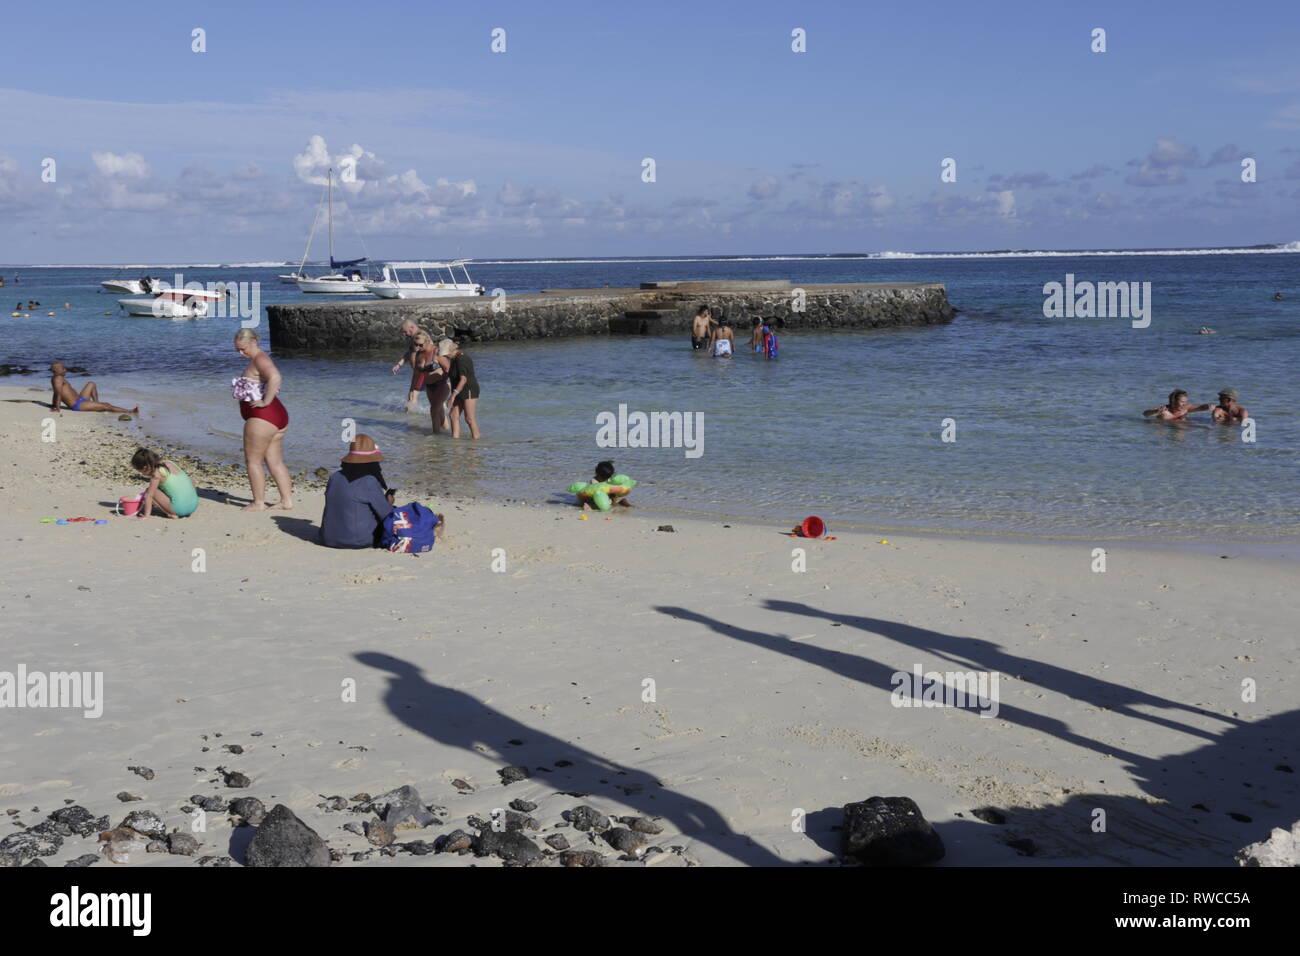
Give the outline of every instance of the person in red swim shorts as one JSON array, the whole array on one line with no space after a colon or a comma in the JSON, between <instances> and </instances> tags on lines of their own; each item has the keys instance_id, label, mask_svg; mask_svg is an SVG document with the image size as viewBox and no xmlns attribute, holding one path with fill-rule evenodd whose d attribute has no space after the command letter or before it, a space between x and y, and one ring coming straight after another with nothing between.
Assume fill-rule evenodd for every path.
<instances>
[{"instance_id":1,"label":"person in red swim shorts","mask_svg":"<svg viewBox=\"0 0 1300 956\"><path fill-rule=\"evenodd\" d=\"M269 355L260 348L258 335L250 328L242 328L234 335L235 350L249 362L242 376L232 380L232 393L239 402L240 412L244 422L243 442L248 476L253 500L242 510L260 511L272 508L289 510L293 507L291 478L284 462L282 444L289 420L287 411L277 396L281 383L281 376ZM281 499L278 504L269 507L265 501L265 468L269 468Z\"/></svg>"}]
</instances>

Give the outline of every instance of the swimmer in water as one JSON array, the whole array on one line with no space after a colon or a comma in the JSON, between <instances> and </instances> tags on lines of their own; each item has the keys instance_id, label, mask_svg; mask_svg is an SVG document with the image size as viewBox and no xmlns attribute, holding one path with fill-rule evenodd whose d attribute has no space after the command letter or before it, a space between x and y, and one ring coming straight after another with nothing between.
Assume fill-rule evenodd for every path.
<instances>
[{"instance_id":1,"label":"swimmer in water","mask_svg":"<svg viewBox=\"0 0 1300 956\"><path fill-rule=\"evenodd\" d=\"M718 327L713 332L710 338L709 352L712 357L732 357L734 350L734 333L729 320L722 318Z\"/></svg>"},{"instance_id":2,"label":"swimmer in water","mask_svg":"<svg viewBox=\"0 0 1300 956\"><path fill-rule=\"evenodd\" d=\"M1224 424L1239 424L1249 417L1248 410L1237 402L1238 394L1235 389L1225 389L1219 393L1219 404L1212 408L1212 418L1214 422Z\"/></svg>"},{"instance_id":3,"label":"swimmer in water","mask_svg":"<svg viewBox=\"0 0 1300 956\"><path fill-rule=\"evenodd\" d=\"M1167 404L1143 412L1144 417L1158 416L1161 421L1185 421L1190 413L1211 410L1210 404L1191 405L1186 390L1177 389L1170 393Z\"/></svg>"},{"instance_id":4,"label":"swimmer in water","mask_svg":"<svg viewBox=\"0 0 1300 956\"><path fill-rule=\"evenodd\" d=\"M1283 297L1282 293L1278 292L1274 296L1274 301L1283 301Z\"/></svg>"},{"instance_id":5,"label":"swimmer in water","mask_svg":"<svg viewBox=\"0 0 1300 956\"><path fill-rule=\"evenodd\" d=\"M1202 326L1197 333L1203 335L1208 335L1217 334L1216 331L1206 326Z\"/></svg>"}]
</instances>

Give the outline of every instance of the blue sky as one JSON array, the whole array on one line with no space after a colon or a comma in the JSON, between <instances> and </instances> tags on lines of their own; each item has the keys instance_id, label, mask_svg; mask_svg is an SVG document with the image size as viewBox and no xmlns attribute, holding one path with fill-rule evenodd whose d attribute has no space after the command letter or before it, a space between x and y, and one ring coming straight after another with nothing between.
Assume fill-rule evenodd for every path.
<instances>
[{"instance_id":1,"label":"blue sky","mask_svg":"<svg viewBox=\"0 0 1300 956\"><path fill-rule=\"evenodd\" d=\"M359 180L342 188L336 253L385 257L630 255L1235 245L1300 240L1300 3L1267 2L1232 8L1210 2L913 4L727 2L420 4L416 3L63 3L12 5L5 12L6 53L0 68L0 262L274 261L300 256L327 166L353 156ZM1256 160L1258 182L1240 182L1243 157ZM957 182L940 182L940 161L955 158ZM1106 29L1106 53L1091 52L1091 30ZM791 51L794 28L806 30L807 53ZM492 29L505 29L506 52L491 52ZM207 51L191 51L193 29L204 29ZM645 157L656 162L655 182L641 181ZM55 182L41 181L44 159L55 159Z\"/></svg>"}]
</instances>

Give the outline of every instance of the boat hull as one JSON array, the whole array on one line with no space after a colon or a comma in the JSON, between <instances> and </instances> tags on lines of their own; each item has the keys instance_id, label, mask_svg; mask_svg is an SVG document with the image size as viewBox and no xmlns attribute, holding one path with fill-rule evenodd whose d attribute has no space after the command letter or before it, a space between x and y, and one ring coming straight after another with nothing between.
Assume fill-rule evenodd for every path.
<instances>
[{"instance_id":1,"label":"boat hull","mask_svg":"<svg viewBox=\"0 0 1300 956\"><path fill-rule=\"evenodd\" d=\"M128 295L143 295L147 294L141 284L141 280L108 280L100 283L103 288L109 292Z\"/></svg>"},{"instance_id":2,"label":"boat hull","mask_svg":"<svg viewBox=\"0 0 1300 956\"><path fill-rule=\"evenodd\" d=\"M315 277L299 279L295 282L301 292L316 294L339 294L362 295L368 294L367 284L361 281L342 278Z\"/></svg>"},{"instance_id":3,"label":"boat hull","mask_svg":"<svg viewBox=\"0 0 1300 956\"><path fill-rule=\"evenodd\" d=\"M180 320L205 317L209 312L209 302L200 300L187 303L165 298L127 298L118 300L120 305L132 316L163 318Z\"/></svg>"},{"instance_id":4,"label":"boat hull","mask_svg":"<svg viewBox=\"0 0 1300 956\"><path fill-rule=\"evenodd\" d=\"M381 298L404 299L415 299L475 296L481 294L481 287L476 284L459 283L455 284L436 284L379 282L365 284L368 290Z\"/></svg>"}]
</instances>

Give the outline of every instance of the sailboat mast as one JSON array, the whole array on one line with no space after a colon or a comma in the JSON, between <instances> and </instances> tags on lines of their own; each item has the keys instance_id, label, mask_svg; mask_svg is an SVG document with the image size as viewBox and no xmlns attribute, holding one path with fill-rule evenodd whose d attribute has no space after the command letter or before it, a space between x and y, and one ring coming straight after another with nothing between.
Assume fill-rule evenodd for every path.
<instances>
[{"instance_id":1,"label":"sailboat mast","mask_svg":"<svg viewBox=\"0 0 1300 956\"><path fill-rule=\"evenodd\" d=\"M328 219L329 231L329 245L330 267L333 268L333 239L332 216L332 166L328 172L327 187L329 199L329 215Z\"/></svg>"}]
</instances>

